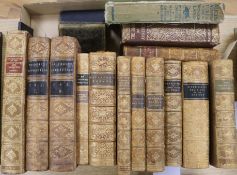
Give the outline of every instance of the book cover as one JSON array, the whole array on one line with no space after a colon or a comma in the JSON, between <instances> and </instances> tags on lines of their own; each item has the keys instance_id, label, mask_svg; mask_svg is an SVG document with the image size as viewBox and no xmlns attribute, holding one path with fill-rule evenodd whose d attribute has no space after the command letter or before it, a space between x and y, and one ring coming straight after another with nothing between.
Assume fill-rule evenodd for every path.
<instances>
[{"instance_id":1,"label":"book cover","mask_svg":"<svg viewBox=\"0 0 237 175\"><path fill-rule=\"evenodd\" d=\"M49 134L49 169L52 171L73 171L76 167L76 97L76 61L79 45L75 38L64 36L66 37L56 37L52 39L51 44L50 71L50 93Z\"/></svg>"},{"instance_id":2,"label":"book cover","mask_svg":"<svg viewBox=\"0 0 237 175\"><path fill-rule=\"evenodd\" d=\"M28 49L27 72L27 85L26 89L27 93L26 100L27 107L26 110L26 170L31 171L42 171L48 169L48 135L49 137L48 128L49 121L48 123L49 105L48 92L49 70L50 42L50 38L33 37L29 39Z\"/></svg>"},{"instance_id":3,"label":"book cover","mask_svg":"<svg viewBox=\"0 0 237 175\"><path fill-rule=\"evenodd\" d=\"M151 57L146 59L146 156L146 162L147 166L146 170L149 172L160 172L164 171L165 165L165 149L164 126L164 59L156 57Z\"/></svg>"},{"instance_id":4,"label":"book cover","mask_svg":"<svg viewBox=\"0 0 237 175\"><path fill-rule=\"evenodd\" d=\"M116 162L116 53L112 52L91 52L89 55L89 70L90 74L89 79L89 164L93 166L114 166Z\"/></svg>"},{"instance_id":5,"label":"book cover","mask_svg":"<svg viewBox=\"0 0 237 175\"><path fill-rule=\"evenodd\" d=\"M164 1L159 1L149 2L145 1L135 2L118 2L108 1L105 6L105 22L109 24L116 24L120 23L124 24L133 23L190 23L213 24L217 24L224 20L224 4L218 3L214 3L190 1Z\"/></svg>"},{"instance_id":6,"label":"book cover","mask_svg":"<svg viewBox=\"0 0 237 175\"><path fill-rule=\"evenodd\" d=\"M212 62L210 67L211 71L211 90L212 94L211 109L212 109L211 114L211 123L212 121L211 130L211 148L210 150L211 154L210 163L214 166L218 168L237 168L237 140L235 118L235 110L234 87L233 64L233 60L217 60Z\"/></svg>"},{"instance_id":7,"label":"book cover","mask_svg":"<svg viewBox=\"0 0 237 175\"><path fill-rule=\"evenodd\" d=\"M146 70L145 62L145 58L143 57L132 57L131 64L131 78L132 82L131 83L132 87L131 93L132 99L132 171L145 171L146 169L146 149L145 124L146 120L145 109L145 68Z\"/></svg>"},{"instance_id":8,"label":"book cover","mask_svg":"<svg viewBox=\"0 0 237 175\"><path fill-rule=\"evenodd\" d=\"M3 86L2 125L1 162L1 173L24 173L25 169L25 106L25 90L26 82L25 84L26 72L27 48L28 36L28 32L18 31L16 32L9 32L6 36L6 54L4 60L4 79Z\"/></svg>"},{"instance_id":9,"label":"book cover","mask_svg":"<svg viewBox=\"0 0 237 175\"><path fill-rule=\"evenodd\" d=\"M182 164L182 86L181 65L181 61L171 60L167 60L169 61L165 61L164 68L165 66L165 77L164 81L165 95L165 148L166 166L181 166Z\"/></svg>"},{"instance_id":10,"label":"book cover","mask_svg":"<svg viewBox=\"0 0 237 175\"><path fill-rule=\"evenodd\" d=\"M131 121L131 69L130 67L131 63L131 58L129 57L121 56L117 58L117 157L118 171L118 175L131 175Z\"/></svg>"},{"instance_id":11,"label":"book cover","mask_svg":"<svg viewBox=\"0 0 237 175\"><path fill-rule=\"evenodd\" d=\"M194 168L198 169L203 168L209 168L209 95L208 72L208 63L200 61L193 61L189 62L182 62L182 73L183 107L183 168Z\"/></svg>"},{"instance_id":12,"label":"book cover","mask_svg":"<svg viewBox=\"0 0 237 175\"><path fill-rule=\"evenodd\" d=\"M218 25L204 24L148 24L124 24L122 28L122 43L133 45L150 45L171 46L175 46L179 47L183 46L188 47L213 47L219 44L220 40L219 29Z\"/></svg>"},{"instance_id":13,"label":"book cover","mask_svg":"<svg viewBox=\"0 0 237 175\"><path fill-rule=\"evenodd\" d=\"M89 163L89 158L88 160L89 152L89 128L88 130L89 124L89 73L89 55L85 53L79 53L77 59L77 127L77 164L83 165Z\"/></svg>"}]
</instances>

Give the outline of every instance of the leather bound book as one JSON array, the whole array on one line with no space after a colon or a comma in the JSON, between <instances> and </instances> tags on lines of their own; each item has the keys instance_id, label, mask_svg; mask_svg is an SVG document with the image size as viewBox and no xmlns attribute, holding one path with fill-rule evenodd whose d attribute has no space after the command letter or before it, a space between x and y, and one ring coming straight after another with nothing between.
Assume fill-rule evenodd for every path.
<instances>
[{"instance_id":1,"label":"leather bound book","mask_svg":"<svg viewBox=\"0 0 237 175\"><path fill-rule=\"evenodd\" d=\"M128 57L121 56L117 58L117 157L118 171L118 175L131 175L131 82L131 72L130 67L131 63L131 59L132 58Z\"/></svg>"},{"instance_id":2,"label":"leather bound book","mask_svg":"<svg viewBox=\"0 0 237 175\"><path fill-rule=\"evenodd\" d=\"M0 70L1 74L0 78L1 86L0 90L1 88L1 92L0 95L1 93L0 100L0 115L2 116L2 94L3 96L2 91L3 84L2 79L3 81L2 75L3 77L2 71L2 67L5 65L0 64ZM2 64L4 62L2 61L3 59L2 49L3 45L3 35L0 31L0 59ZM1 138L2 132L1 134L2 129L2 125L0 125L0 140L1 142ZM1 120L2 122L2 118L1 116L0 119L0 123L2 123ZM1 149L1 143L0 145L0 151ZM0 154L1 156L1 152Z\"/></svg>"},{"instance_id":3,"label":"leather bound book","mask_svg":"<svg viewBox=\"0 0 237 175\"><path fill-rule=\"evenodd\" d=\"M183 99L183 167L186 168L196 168L196 169L209 167L209 95L208 72L208 63L199 61L193 61L189 62L183 62L182 67L182 77Z\"/></svg>"},{"instance_id":4,"label":"leather bound book","mask_svg":"<svg viewBox=\"0 0 237 175\"><path fill-rule=\"evenodd\" d=\"M3 94L2 129L1 168L1 172L11 174L20 173L24 173L25 169L25 106L25 90L26 82L25 84L26 74L27 46L28 40L28 32L18 31L16 32L11 32L6 35L6 52L4 64L4 73Z\"/></svg>"},{"instance_id":5,"label":"leather bound book","mask_svg":"<svg viewBox=\"0 0 237 175\"><path fill-rule=\"evenodd\" d=\"M89 79L89 164L95 166L114 166L116 162L116 53L112 52L92 52L89 56L89 70L90 74Z\"/></svg>"},{"instance_id":6,"label":"leather bound book","mask_svg":"<svg viewBox=\"0 0 237 175\"><path fill-rule=\"evenodd\" d=\"M168 60L170 61L165 61L165 79L164 83L165 89L165 148L166 166L181 166L182 164L182 93L181 70L181 61Z\"/></svg>"},{"instance_id":7,"label":"leather bound book","mask_svg":"<svg viewBox=\"0 0 237 175\"><path fill-rule=\"evenodd\" d=\"M212 121L211 130L211 164L218 168L237 168L237 140L235 118L235 113L234 102L235 104L234 95L234 87L233 64L233 60L216 60L211 63L211 81L212 103L212 108L211 123Z\"/></svg>"},{"instance_id":8,"label":"leather bound book","mask_svg":"<svg viewBox=\"0 0 237 175\"><path fill-rule=\"evenodd\" d=\"M76 97L76 61L78 50L79 45L76 39L71 37L56 37L52 39L51 44L50 72L50 106L49 129L49 169L53 171L73 171L76 167Z\"/></svg>"},{"instance_id":9,"label":"leather bound book","mask_svg":"<svg viewBox=\"0 0 237 175\"><path fill-rule=\"evenodd\" d=\"M171 60L190 61L210 61L215 60L220 58L220 54L216 49L204 48L189 48L185 47L181 48L177 47L169 47L149 46L124 46L123 51L124 49L124 55L129 56L134 56L153 57L161 57L165 59L166 60Z\"/></svg>"},{"instance_id":10,"label":"leather bound book","mask_svg":"<svg viewBox=\"0 0 237 175\"><path fill-rule=\"evenodd\" d=\"M213 47L219 44L220 40L219 29L218 25L202 24L184 24L180 25L168 24L124 24L122 28L122 43L133 45L157 45L170 46L174 46L181 47L179 46L194 47Z\"/></svg>"},{"instance_id":11,"label":"leather bound book","mask_svg":"<svg viewBox=\"0 0 237 175\"><path fill-rule=\"evenodd\" d=\"M26 170L30 171L34 171L47 170L48 168L48 123L49 106L48 93L49 69L50 43L50 39L46 38L37 37L29 38L28 55L28 59L27 66L28 64L27 77L27 94L26 103L27 103L26 118Z\"/></svg>"},{"instance_id":12,"label":"leather bound book","mask_svg":"<svg viewBox=\"0 0 237 175\"><path fill-rule=\"evenodd\" d=\"M164 171L165 165L165 149L164 126L164 58L151 57L146 59L146 150L147 158L146 156L147 164L147 171L152 172L159 172Z\"/></svg>"},{"instance_id":13,"label":"leather bound book","mask_svg":"<svg viewBox=\"0 0 237 175\"><path fill-rule=\"evenodd\" d=\"M89 112L89 106L88 101L89 103L89 96L88 98L89 92L89 55L85 53L79 53L77 59L77 127L78 125L77 132L77 164L83 165L84 164L88 164L89 162L88 158L89 154L89 132L88 128Z\"/></svg>"},{"instance_id":14,"label":"leather bound book","mask_svg":"<svg viewBox=\"0 0 237 175\"><path fill-rule=\"evenodd\" d=\"M131 71L132 89L131 93L132 99L132 149L132 171L145 171L146 169L146 150L145 123L146 121L145 108L145 58L143 57L132 57L131 64Z\"/></svg>"}]
</instances>

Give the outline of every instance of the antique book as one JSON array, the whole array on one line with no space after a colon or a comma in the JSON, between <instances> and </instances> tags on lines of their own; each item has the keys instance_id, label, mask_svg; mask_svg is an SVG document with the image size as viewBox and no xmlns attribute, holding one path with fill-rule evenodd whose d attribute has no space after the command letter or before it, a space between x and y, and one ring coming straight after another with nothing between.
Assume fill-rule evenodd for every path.
<instances>
[{"instance_id":1,"label":"antique book","mask_svg":"<svg viewBox=\"0 0 237 175\"><path fill-rule=\"evenodd\" d=\"M146 121L145 108L145 59L144 57L132 57L131 64L131 75L132 85L131 89L132 103L132 171L145 171L146 169L146 144L145 123Z\"/></svg>"},{"instance_id":2,"label":"antique book","mask_svg":"<svg viewBox=\"0 0 237 175\"><path fill-rule=\"evenodd\" d=\"M93 166L114 166L116 162L116 54L113 52L91 52L89 56L89 70L90 74L89 79L89 164Z\"/></svg>"},{"instance_id":3,"label":"antique book","mask_svg":"<svg viewBox=\"0 0 237 175\"><path fill-rule=\"evenodd\" d=\"M34 171L47 170L48 168L48 120L48 116L49 110L48 106L49 104L48 95L49 67L50 45L50 38L33 37L29 39L28 49L27 72L27 77L26 102L27 106L26 111L26 170L30 171Z\"/></svg>"},{"instance_id":4,"label":"antique book","mask_svg":"<svg viewBox=\"0 0 237 175\"><path fill-rule=\"evenodd\" d=\"M148 1L134 2L118 2L108 1L105 6L105 22L109 24L115 24L120 23L124 24L133 23L190 23L213 24L217 24L224 20L224 4L218 3L212 3L196 1L166 1L165 3L162 1L146 2Z\"/></svg>"},{"instance_id":5,"label":"antique book","mask_svg":"<svg viewBox=\"0 0 237 175\"><path fill-rule=\"evenodd\" d=\"M212 94L211 111L211 123L212 121L211 130L211 148L210 150L211 154L210 161L212 165L218 168L237 168L237 140L235 118L235 110L234 87L233 64L232 60L227 59L225 60L218 60L211 62L211 90Z\"/></svg>"},{"instance_id":6,"label":"antique book","mask_svg":"<svg viewBox=\"0 0 237 175\"><path fill-rule=\"evenodd\" d=\"M164 171L165 165L165 149L164 126L164 59L156 57L151 57L146 59L146 167L147 172L159 172Z\"/></svg>"},{"instance_id":7,"label":"antique book","mask_svg":"<svg viewBox=\"0 0 237 175\"><path fill-rule=\"evenodd\" d=\"M183 62L182 67L182 77L183 99L183 168L208 168L209 164L209 95L208 72L208 63L200 61L191 61L189 62Z\"/></svg>"},{"instance_id":8,"label":"antique book","mask_svg":"<svg viewBox=\"0 0 237 175\"><path fill-rule=\"evenodd\" d=\"M165 148L166 166L181 166L182 164L182 98L181 65L181 61L171 60L166 60L165 63L164 67L165 73L164 83L165 99Z\"/></svg>"},{"instance_id":9,"label":"antique book","mask_svg":"<svg viewBox=\"0 0 237 175\"><path fill-rule=\"evenodd\" d=\"M174 46L181 47L179 46L196 47L213 47L219 44L220 40L219 29L218 25L204 24L148 24L124 24L122 28L122 43L133 45L157 45L170 46Z\"/></svg>"},{"instance_id":10,"label":"antique book","mask_svg":"<svg viewBox=\"0 0 237 175\"><path fill-rule=\"evenodd\" d=\"M88 53L89 52L104 51L106 46L105 37L106 33L105 32L105 24L103 23L60 23L59 26L59 32L60 36L67 36L76 37L78 40L81 46L82 52Z\"/></svg>"},{"instance_id":11,"label":"antique book","mask_svg":"<svg viewBox=\"0 0 237 175\"><path fill-rule=\"evenodd\" d=\"M131 82L131 71L130 67L131 63L131 58L129 57L121 56L117 58L117 157L118 171L118 175L131 175Z\"/></svg>"},{"instance_id":12,"label":"antique book","mask_svg":"<svg viewBox=\"0 0 237 175\"><path fill-rule=\"evenodd\" d=\"M26 82L25 84L26 72L27 48L28 36L28 32L19 31L14 32L9 32L6 36L6 52L4 64L4 71L3 96L2 127L1 160L1 172L11 174L20 173L24 173L25 169L25 106L26 108L25 99L25 90Z\"/></svg>"},{"instance_id":13,"label":"antique book","mask_svg":"<svg viewBox=\"0 0 237 175\"><path fill-rule=\"evenodd\" d=\"M79 53L77 59L77 127L77 164L83 165L84 164L88 164L89 162L88 155L89 157L89 132L88 128L89 112L89 106L88 101L89 103L89 96L88 98L89 92L89 55L86 53Z\"/></svg>"},{"instance_id":14,"label":"antique book","mask_svg":"<svg viewBox=\"0 0 237 175\"><path fill-rule=\"evenodd\" d=\"M49 169L53 171L73 171L76 167L76 97L76 61L79 45L75 38L64 36L66 37L56 37L52 39L51 44L50 71L50 92L49 133Z\"/></svg>"},{"instance_id":15,"label":"antique book","mask_svg":"<svg viewBox=\"0 0 237 175\"><path fill-rule=\"evenodd\" d=\"M1 88L0 88L1 90L0 95L1 93L0 100L0 107L1 105L0 110L0 115L2 116L2 99L3 95L2 91L3 85L3 78L2 67L5 65L2 65L3 61L2 63L3 57L2 51L3 41L3 35L1 31L0 33L0 58L1 62L0 69L1 74L0 79ZM0 144L1 142L1 138L2 132L1 134L2 128L1 124L0 126ZM2 118L1 116L0 119L0 123L2 123ZM0 145L0 151L1 149L1 143ZM0 154L1 156L1 152Z\"/></svg>"},{"instance_id":16,"label":"antique book","mask_svg":"<svg viewBox=\"0 0 237 175\"><path fill-rule=\"evenodd\" d=\"M209 61L217 59L220 59L220 54L217 49L203 48L188 48L182 47L184 48L176 47L169 47L149 46L124 46L123 51L124 49L124 55L129 56L134 56L153 57L161 57L165 59L166 60L171 60L190 61Z\"/></svg>"}]
</instances>

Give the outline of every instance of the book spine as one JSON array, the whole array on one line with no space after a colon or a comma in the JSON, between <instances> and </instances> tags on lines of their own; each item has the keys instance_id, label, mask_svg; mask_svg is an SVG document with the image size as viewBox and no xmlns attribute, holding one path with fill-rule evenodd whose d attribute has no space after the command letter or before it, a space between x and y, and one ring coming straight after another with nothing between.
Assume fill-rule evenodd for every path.
<instances>
[{"instance_id":1,"label":"book spine","mask_svg":"<svg viewBox=\"0 0 237 175\"><path fill-rule=\"evenodd\" d=\"M2 59L3 61L3 54L2 50L3 46L3 35L1 31L0 34L0 61L1 59L0 64L0 70L1 74L0 79L1 84L0 91L1 89L0 95L1 93L0 100L0 123L2 123L2 110L3 94L3 75L2 68L4 65ZM2 125L0 125L0 142L2 139L1 140L2 135ZM1 149L1 143L0 145L0 151ZM0 152L0 158L1 156L1 150ZM0 162L1 164L1 159Z\"/></svg>"},{"instance_id":2,"label":"book spine","mask_svg":"<svg viewBox=\"0 0 237 175\"><path fill-rule=\"evenodd\" d=\"M182 164L182 92L181 69L181 61L175 61L169 60L171 61L165 61L165 77L164 81L165 91L165 148L166 166L181 166Z\"/></svg>"},{"instance_id":3,"label":"book spine","mask_svg":"<svg viewBox=\"0 0 237 175\"><path fill-rule=\"evenodd\" d=\"M117 62L117 153L118 175L131 175L131 82L131 72L130 68L131 62L131 58L122 56L118 57Z\"/></svg>"},{"instance_id":4,"label":"book spine","mask_svg":"<svg viewBox=\"0 0 237 175\"><path fill-rule=\"evenodd\" d=\"M27 48L28 37L28 33L19 31L17 32L11 32L6 35L6 51L4 69L3 99L2 125L2 144L1 153L2 151L1 160L1 173L24 173L25 169L25 106L25 90L26 82L25 84L26 72Z\"/></svg>"},{"instance_id":5,"label":"book spine","mask_svg":"<svg viewBox=\"0 0 237 175\"><path fill-rule=\"evenodd\" d=\"M124 46L123 51L124 49L124 55L127 56L133 56L152 57L161 57L165 59L165 60L169 60L188 61L210 61L215 60L220 58L220 56L219 52L215 49L203 48L186 48L170 47L166 47L148 46Z\"/></svg>"},{"instance_id":6,"label":"book spine","mask_svg":"<svg viewBox=\"0 0 237 175\"><path fill-rule=\"evenodd\" d=\"M146 139L147 145L146 150L147 158L146 156L147 164L147 171L152 172L159 172L164 171L165 163L165 149L164 126L164 58L151 57L146 59Z\"/></svg>"},{"instance_id":7,"label":"book spine","mask_svg":"<svg viewBox=\"0 0 237 175\"><path fill-rule=\"evenodd\" d=\"M145 171L146 169L146 146L145 127L145 123L146 119L145 112L145 58L143 57L132 57L131 64L131 69L132 91L131 93L132 97L132 148L132 171Z\"/></svg>"},{"instance_id":8,"label":"book spine","mask_svg":"<svg viewBox=\"0 0 237 175\"><path fill-rule=\"evenodd\" d=\"M116 161L116 98L116 54L113 52L92 52L89 56L89 70L90 74L89 79L89 161L90 165L97 166L114 166Z\"/></svg>"},{"instance_id":9,"label":"book spine","mask_svg":"<svg viewBox=\"0 0 237 175\"><path fill-rule=\"evenodd\" d=\"M183 168L209 168L209 95L208 72L208 62L194 61L192 62L183 62L182 67L182 76L183 98Z\"/></svg>"},{"instance_id":10,"label":"book spine","mask_svg":"<svg viewBox=\"0 0 237 175\"><path fill-rule=\"evenodd\" d=\"M211 119L212 123L211 134L212 132L211 139L211 164L219 168L237 168L237 140L235 118L235 114L234 103L235 103L234 96L234 87L233 64L233 60L217 60L212 62L211 67L211 77L212 103L212 112Z\"/></svg>"},{"instance_id":11,"label":"book spine","mask_svg":"<svg viewBox=\"0 0 237 175\"><path fill-rule=\"evenodd\" d=\"M124 24L122 30L122 43L129 44L139 45L157 44L167 46L176 46L181 47L179 46L208 47L213 47L219 44L220 39L219 34L219 29L218 25L207 25L201 24L203 25L193 24L176 25L158 24L160 25L154 24Z\"/></svg>"},{"instance_id":12,"label":"book spine","mask_svg":"<svg viewBox=\"0 0 237 175\"><path fill-rule=\"evenodd\" d=\"M78 49L78 43L75 38L69 37L57 37L52 39L51 44L50 72L50 109L49 132L49 169L53 171L73 171L76 167L76 100L75 96L76 92L76 61Z\"/></svg>"},{"instance_id":13,"label":"book spine","mask_svg":"<svg viewBox=\"0 0 237 175\"><path fill-rule=\"evenodd\" d=\"M89 92L89 55L85 53L80 53L82 54L78 54L77 61L77 127L78 125L77 134L77 164L83 165L89 163L88 157L89 155L89 132L88 128L89 112L89 106L88 101L89 103L89 96L88 98Z\"/></svg>"},{"instance_id":14,"label":"book spine","mask_svg":"<svg viewBox=\"0 0 237 175\"><path fill-rule=\"evenodd\" d=\"M50 44L50 40L47 38L34 37L29 39L28 54L28 59L27 66L28 64L27 77L27 96L26 125L26 170L32 171L41 170L48 170L48 111L49 113L48 104L48 88L49 66Z\"/></svg>"}]
</instances>

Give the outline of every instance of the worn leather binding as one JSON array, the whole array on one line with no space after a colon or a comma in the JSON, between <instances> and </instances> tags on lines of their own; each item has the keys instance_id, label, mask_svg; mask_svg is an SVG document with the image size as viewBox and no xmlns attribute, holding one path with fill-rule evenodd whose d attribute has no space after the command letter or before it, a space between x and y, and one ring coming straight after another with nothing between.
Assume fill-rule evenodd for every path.
<instances>
[{"instance_id":1,"label":"worn leather binding","mask_svg":"<svg viewBox=\"0 0 237 175\"><path fill-rule=\"evenodd\" d=\"M220 58L220 54L217 49L203 48L189 48L185 47L181 48L177 47L169 47L149 46L125 46L123 47L124 53L124 55L129 56L134 56L153 57L161 57L165 59L166 60L171 60L190 61L210 61L215 60Z\"/></svg>"},{"instance_id":2,"label":"worn leather binding","mask_svg":"<svg viewBox=\"0 0 237 175\"><path fill-rule=\"evenodd\" d=\"M2 67L5 65L0 65L0 70L1 74L0 79L1 83L0 84L1 84L1 88L0 88L1 90L0 95L1 93L0 100L0 116L1 114L0 121L1 125L0 126L0 142L1 140L2 132L1 134L2 128L2 101L3 93L2 95L3 81L2 82L3 78ZM3 35L0 31L0 59L3 60L3 55L2 51L3 43ZM0 145L0 151L1 149L1 143ZM3 61L0 62L3 63ZM1 156L1 152L0 154Z\"/></svg>"},{"instance_id":3,"label":"worn leather binding","mask_svg":"<svg viewBox=\"0 0 237 175\"><path fill-rule=\"evenodd\" d=\"M26 170L33 171L38 170L48 170L48 124L49 124L48 120L49 108L48 92L49 70L50 43L50 39L46 38L37 37L29 38L28 55L28 59L27 66L28 64L27 75L27 95L26 126Z\"/></svg>"},{"instance_id":4,"label":"worn leather binding","mask_svg":"<svg viewBox=\"0 0 237 175\"><path fill-rule=\"evenodd\" d=\"M131 69L132 89L132 93L131 91L132 99L132 152L132 171L145 171L146 169L146 147L145 126L146 119L145 110L145 58L143 57L132 57L131 64Z\"/></svg>"},{"instance_id":5,"label":"worn leather binding","mask_svg":"<svg viewBox=\"0 0 237 175\"><path fill-rule=\"evenodd\" d=\"M235 115L234 102L235 104L234 95L234 88L233 65L233 60L216 60L211 63L211 83L212 101L211 130L211 164L216 167L221 168L237 168L237 140L235 119Z\"/></svg>"},{"instance_id":6,"label":"worn leather binding","mask_svg":"<svg viewBox=\"0 0 237 175\"><path fill-rule=\"evenodd\" d=\"M165 91L165 148L166 166L181 166L182 164L182 92L181 69L181 61L168 60L170 61L165 61L165 77L164 81Z\"/></svg>"},{"instance_id":7,"label":"worn leather binding","mask_svg":"<svg viewBox=\"0 0 237 175\"><path fill-rule=\"evenodd\" d=\"M6 36L6 52L4 64L4 72L3 95L3 100L2 123L2 144L1 153L2 151L1 160L1 172L14 174L15 173L24 173L25 169L25 106L25 87L26 69L27 51L28 33L26 32L19 31L15 32L9 32Z\"/></svg>"},{"instance_id":8,"label":"worn leather binding","mask_svg":"<svg viewBox=\"0 0 237 175\"><path fill-rule=\"evenodd\" d=\"M76 61L78 49L78 43L76 39L71 37L56 37L52 39L51 44L50 72L50 105L49 136L49 169L53 171L73 171L76 167L76 97Z\"/></svg>"},{"instance_id":9,"label":"worn leather binding","mask_svg":"<svg viewBox=\"0 0 237 175\"><path fill-rule=\"evenodd\" d=\"M131 175L131 82L131 71L130 67L131 63L131 59L132 58L128 57L121 56L117 58L117 157L118 171L118 175Z\"/></svg>"},{"instance_id":10,"label":"worn leather binding","mask_svg":"<svg viewBox=\"0 0 237 175\"><path fill-rule=\"evenodd\" d=\"M164 58L151 57L146 59L146 151L147 171L152 172L160 172L164 170L165 164L165 149L164 126Z\"/></svg>"},{"instance_id":11,"label":"worn leather binding","mask_svg":"<svg viewBox=\"0 0 237 175\"><path fill-rule=\"evenodd\" d=\"M89 132L88 128L89 112L89 106L88 101L89 103L89 96L88 98L89 92L89 55L85 53L79 53L77 59L77 127L77 164L83 165L84 164L88 164L89 162L88 158L89 154Z\"/></svg>"},{"instance_id":12,"label":"worn leather binding","mask_svg":"<svg viewBox=\"0 0 237 175\"><path fill-rule=\"evenodd\" d=\"M182 77L183 99L183 168L208 168L209 164L209 95L208 72L208 63L199 61L192 61L190 62L183 62L182 67Z\"/></svg>"},{"instance_id":13,"label":"worn leather binding","mask_svg":"<svg viewBox=\"0 0 237 175\"><path fill-rule=\"evenodd\" d=\"M90 74L89 79L89 164L95 166L111 166L115 165L116 161L116 54L113 52L92 52L89 56L89 70Z\"/></svg>"}]
</instances>

